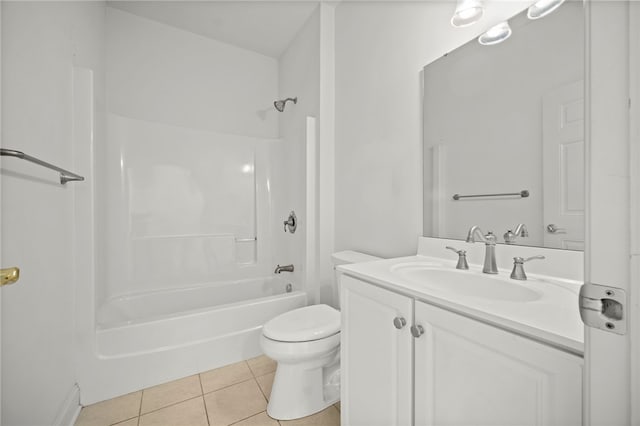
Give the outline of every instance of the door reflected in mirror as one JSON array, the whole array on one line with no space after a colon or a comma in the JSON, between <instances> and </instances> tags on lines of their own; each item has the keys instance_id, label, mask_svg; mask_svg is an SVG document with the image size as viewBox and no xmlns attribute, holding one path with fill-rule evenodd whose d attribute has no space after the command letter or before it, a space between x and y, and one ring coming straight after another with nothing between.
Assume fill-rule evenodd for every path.
<instances>
[{"instance_id":1,"label":"door reflected in mirror","mask_svg":"<svg viewBox=\"0 0 640 426\"><path fill-rule=\"evenodd\" d=\"M584 69L584 10L581 2L565 2L559 9L544 18L533 21L527 18L526 11L509 20L513 35L501 44L483 46L475 39L424 67L424 236L465 239L470 226L479 225L484 232L492 231L503 242L503 235L521 223L527 225L528 237L515 237L514 244L580 250L584 247L584 112L583 91Z\"/></svg>"}]
</instances>

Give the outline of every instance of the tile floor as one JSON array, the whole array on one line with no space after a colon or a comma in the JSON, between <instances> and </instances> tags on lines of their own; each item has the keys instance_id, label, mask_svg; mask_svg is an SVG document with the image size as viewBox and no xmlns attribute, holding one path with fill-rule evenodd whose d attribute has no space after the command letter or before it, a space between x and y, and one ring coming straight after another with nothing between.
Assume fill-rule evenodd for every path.
<instances>
[{"instance_id":1,"label":"tile floor","mask_svg":"<svg viewBox=\"0 0 640 426\"><path fill-rule=\"evenodd\" d=\"M219 426L235 425L240 426L300 426L307 425L340 426L339 402L319 413L302 419L288 421L276 421L265 414L277 363L265 356L251 359L209 371L84 407L74 425L79 426Z\"/></svg>"}]
</instances>

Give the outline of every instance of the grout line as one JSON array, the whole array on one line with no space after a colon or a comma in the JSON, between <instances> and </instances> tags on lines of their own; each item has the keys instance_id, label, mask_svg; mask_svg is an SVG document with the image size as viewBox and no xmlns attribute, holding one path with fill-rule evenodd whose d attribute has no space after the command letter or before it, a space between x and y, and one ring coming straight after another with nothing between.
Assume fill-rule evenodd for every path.
<instances>
[{"instance_id":1,"label":"grout line","mask_svg":"<svg viewBox=\"0 0 640 426\"><path fill-rule=\"evenodd\" d=\"M141 418L141 416L157 412L166 408L172 407L176 405L190 401L197 398L203 397L203 395L197 395L199 396L192 397L181 401L175 402L170 404L153 410L148 412L146 412L140 416Z\"/></svg>"},{"instance_id":2,"label":"grout line","mask_svg":"<svg viewBox=\"0 0 640 426\"><path fill-rule=\"evenodd\" d=\"M254 378L255 378L255 374L252 368L251 369L251 365L248 362L248 360L243 361L246 363L249 370Z\"/></svg>"},{"instance_id":3,"label":"grout line","mask_svg":"<svg viewBox=\"0 0 640 426\"><path fill-rule=\"evenodd\" d=\"M118 425L118 424L132 420L132 419L137 418L136 416L132 416L132 417L125 419L116 421L115 423L109 423L110 426Z\"/></svg>"},{"instance_id":4,"label":"grout line","mask_svg":"<svg viewBox=\"0 0 640 426\"><path fill-rule=\"evenodd\" d=\"M263 390L256 378L254 378L254 382L255 381L258 388L267 402L268 404L269 400L269 399L266 394Z\"/></svg>"},{"instance_id":5,"label":"grout line","mask_svg":"<svg viewBox=\"0 0 640 426\"><path fill-rule=\"evenodd\" d=\"M258 376L251 367L251 366L248 362L248 360L245 360L250 370L254 377L258 377ZM264 354L257 357L251 358L249 359L255 359L263 357L272 361L274 361L271 359ZM269 372L261 374L259 375L261 376L274 372L276 371L274 370Z\"/></svg>"},{"instance_id":6,"label":"grout line","mask_svg":"<svg viewBox=\"0 0 640 426\"><path fill-rule=\"evenodd\" d=\"M138 418L140 418L141 415L142 403L144 396L145 389L142 389L141 392L141 394L139 406ZM139 421L138 422L139 424Z\"/></svg>"},{"instance_id":7,"label":"grout line","mask_svg":"<svg viewBox=\"0 0 640 426\"><path fill-rule=\"evenodd\" d=\"M264 412L265 414L266 412L266 410L264 410L250 415L247 417L240 419L229 424L226 426L231 426L248 419L258 415Z\"/></svg>"},{"instance_id":8,"label":"grout line","mask_svg":"<svg viewBox=\"0 0 640 426\"><path fill-rule=\"evenodd\" d=\"M207 421L207 425L211 426L211 422L209 418L208 411L207 407L206 402L204 399L204 395L201 395L200 398L202 398L202 402L205 410L206 419Z\"/></svg>"},{"instance_id":9,"label":"grout line","mask_svg":"<svg viewBox=\"0 0 640 426\"><path fill-rule=\"evenodd\" d=\"M207 424L210 426L211 423L209 419L208 411L206 403L204 399L204 391L201 378L201 374L199 372L198 376L201 390L202 394L201 395L203 400L203 404L205 409L205 412L207 420Z\"/></svg>"},{"instance_id":10,"label":"grout line","mask_svg":"<svg viewBox=\"0 0 640 426\"><path fill-rule=\"evenodd\" d=\"M253 379L254 380L256 379L254 378L248 378L250 379L243 380L239 382L224 386L224 387L210 391L206 393L205 394L203 390L203 395L206 395L226 389L239 384L244 383Z\"/></svg>"}]
</instances>

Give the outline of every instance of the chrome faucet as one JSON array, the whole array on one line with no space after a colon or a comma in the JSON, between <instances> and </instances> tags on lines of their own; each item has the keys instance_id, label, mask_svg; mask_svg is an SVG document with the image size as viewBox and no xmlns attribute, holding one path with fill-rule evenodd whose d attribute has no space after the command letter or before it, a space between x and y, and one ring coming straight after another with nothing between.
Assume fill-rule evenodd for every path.
<instances>
[{"instance_id":1,"label":"chrome faucet","mask_svg":"<svg viewBox=\"0 0 640 426\"><path fill-rule=\"evenodd\" d=\"M514 257L514 263L512 272L510 278L517 280L528 280L524 270L524 263L536 259L545 259L545 256L539 255L537 256L533 256L526 259L519 257Z\"/></svg>"},{"instance_id":2,"label":"chrome faucet","mask_svg":"<svg viewBox=\"0 0 640 426\"><path fill-rule=\"evenodd\" d=\"M521 223L517 225L514 231L508 230L504 235L504 239L506 244L514 244L517 237L529 237L528 231L525 224Z\"/></svg>"},{"instance_id":3,"label":"chrome faucet","mask_svg":"<svg viewBox=\"0 0 640 426\"><path fill-rule=\"evenodd\" d=\"M485 236L481 230L476 224L470 228L466 241L469 243L474 243L478 240L485 243L486 248L485 251L485 257L484 261L483 272L489 274L498 274L495 255L495 247L497 238L495 236L490 230Z\"/></svg>"},{"instance_id":4,"label":"chrome faucet","mask_svg":"<svg viewBox=\"0 0 640 426\"><path fill-rule=\"evenodd\" d=\"M446 246L445 248L454 252L459 255L458 256L458 261L456 267L456 269L467 270L469 269L468 263L466 257L466 251L464 250L459 250L455 248L450 246Z\"/></svg>"},{"instance_id":5,"label":"chrome faucet","mask_svg":"<svg viewBox=\"0 0 640 426\"><path fill-rule=\"evenodd\" d=\"M293 272L294 270L294 265L290 264L291 265L287 265L281 266L278 264L274 272L275 274L279 274L282 272Z\"/></svg>"}]
</instances>

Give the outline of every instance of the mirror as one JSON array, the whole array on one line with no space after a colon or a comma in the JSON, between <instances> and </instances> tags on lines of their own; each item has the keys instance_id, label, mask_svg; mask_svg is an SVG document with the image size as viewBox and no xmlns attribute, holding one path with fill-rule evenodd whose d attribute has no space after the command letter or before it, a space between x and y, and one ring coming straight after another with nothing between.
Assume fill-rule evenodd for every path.
<instances>
[{"instance_id":1,"label":"mirror","mask_svg":"<svg viewBox=\"0 0 640 426\"><path fill-rule=\"evenodd\" d=\"M583 90L584 70L584 10L581 2L565 2L559 9L544 18L529 21L525 11L509 20L513 32L511 37L497 45L483 46L475 39L424 67L424 198L424 236L465 239L470 226L477 225L485 232L492 231L500 242L505 242L503 235L521 223L526 225L528 237L516 237L514 244L581 250L584 244L584 114Z\"/></svg>"}]
</instances>

